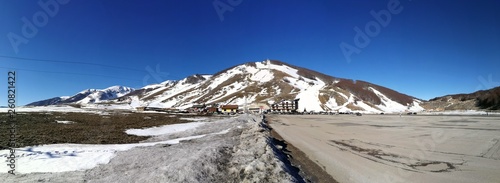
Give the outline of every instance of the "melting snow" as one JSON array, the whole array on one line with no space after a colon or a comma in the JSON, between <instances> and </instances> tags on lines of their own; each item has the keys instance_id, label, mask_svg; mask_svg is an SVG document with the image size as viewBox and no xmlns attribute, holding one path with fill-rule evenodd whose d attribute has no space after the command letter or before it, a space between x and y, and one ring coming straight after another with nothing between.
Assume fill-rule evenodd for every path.
<instances>
[{"instance_id":1,"label":"melting snow","mask_svg":"<svg viewBox=\"0 0 500 183\"><path fill-rule=\"evenodd\" d=\"M368 89L371 89L375 94L381 98L382 104L378 105L377 106L377 107L386 112L401 112L407 110L407 107L401 104L390 99L386 96L377 90L371 87Z\"/></svg>"},{"instance_id":2,"label":"melting snow","mask_svg":"<svg viewBox=\"0 0 500 183\"><path fill-rule=\"evenodd\" d=\"M197 135L158 142L146 143L123 144L103 145L70 144L55 144L31 147L18 148L16 151L18 156L16 164L20 165L16 167L16 172L24 174L35 172L63 172L90 169L100 164L107 164L114 157L116 152L129 150L135 147L152 146L159 144L178 144L180 141L201 138L206 135ZM5 157L9 154L9 150L2 150L0 153L0 157ZM0 166L0 172L7 172L9 167L7 166Z\"/></svg>"},{"instance_id":3,"label":"melting snow","mask_svg":"<svg viewBox=\"0 0 500 183\"><path fill-rule=\"evenodd\" d=\"M274 75L268 70L260 70L258 71L253 75L252 76L250 79L254 81L263 82L267 82L271 81L274 77Z\"/></svg>"},{"instance_id":4,"label":"melting snow","mask_svg":"<svg viewBox=\"0 0 500 183\"><path fill-rule=\"evenodd\" d=\"M200 122L193 122L191 123L176 124L170 125L166 125L158 127L147 128L141 129L129 129L125 131L126 133L130 135L145 136L153 136L170 134L178 132L184 131L198 127L206 123Z\"/></svg>"},{"instance_id":5,"label":"melting snow","mask_svg":"<svg viewBox=\"0 0 500 183\"><path fill-rule=\"evenodd\" d=\"M314 111L318 112L319 111L323 111L323 109L320 105L321 103L318 98L319 94L319 90L324 87L325 83L324 84L321 80L313 85L309 85L303 89L301 89L300 93L295 97L299 99L299 106L300 108L297 110L301 111L305 108L302 108L305 107L307 111ZM300 81L296 83L300 83L305 81Z\"/></svg>"},{"instance_id":6,"label":"melting snow","mask_svg":"<svg viewBox=\"0 0 500 183\"><path fill-rule=\"evenodd\" d=\"M57 123L66 124L71 124L76 122L70 121L64 121L60 120L62 121L56 120Z\"/></svg>"},{"instance_id":7,"label":"melting snow","mask_svg":"<svg viewBox=\"0 0 500 183\"><path fill-rule=\"evenodd\" d=\"M207 120L207 118L180 118L181 120L196 121L200 121Z\"/></svg>"}]
</instances>

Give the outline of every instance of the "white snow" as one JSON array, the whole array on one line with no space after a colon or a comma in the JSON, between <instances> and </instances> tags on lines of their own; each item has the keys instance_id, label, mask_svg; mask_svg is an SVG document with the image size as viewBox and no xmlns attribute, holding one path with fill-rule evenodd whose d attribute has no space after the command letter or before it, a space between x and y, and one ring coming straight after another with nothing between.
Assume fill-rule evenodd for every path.
<instances>
[{"instance_id":1,"label":"white snow","mask_svg":"<svg viewBox=\"0 0 500 183\"><path fill-rule=\"evenodd\" d=\"M118 109L127 110L131 110L136 109L130 105L126 104L87 104L83 106L82 105L82 109L87 109L100 111L101 110L109 110Z\"/></svg>"},{"instance_id":2,"label":"white snow","mask_svg":"<svg viewBox=\"0 0 500 183\"><path fill-rule=\"evenodd\" d=\"M213 76L211 75L202 75L202 77L206 79L209 79Z\"/></svg>"},{"instance_id":3,"label":"white snow","mask_svg":"<svg viewBox=\"0 0 500 183\"><path fill-rule=\"evenodd\" d=\"M338 107L338 105L335 99L336 98L331 97L333 98L331 98L324 104L327 106L331 109Z\"/></svg>"},{"instance_id":4,"label":"white snow","mask_svg":"<svg viewBox=\"0 0 500 183\"><path fill-rule=\"evenodd\" d=\"M132 96L131 98L130 105L129 103L130 107L133 107L131 108L136 109L136 107L138 107L142 106L143 102L139 100L139 97L137 96Z\"/></svg>"},{"instance_id":5,"label":"white snow","mask_svg":"<svg viewBox=\"0 0 500 183\"><path fill-rule=\"evenodd\" d=\"M84 109L72 107L70 106L41 106L39 107L19 107L15 108L16 112L91 112L89 111ZM6 112L10 109L8 108L0 108L0 112Z\"/></svg>"},{"instance_id":6,"label":"white snow","mask_svg":"<svg viewBox=\"0 0 500 183\"><path fill-rule=\"evenodd\" d=\"M274 75L268 70L259 70L258 72L251 76L253 77L249 78L254 81L262 82L266 82L271 81L274 77Z\"/></svg>"},{"instance_id":7,"label":"white snow","mask_svg":"<svg viewBox=\"0 0 500 183\"><path fill-rule=\"evenodd\" d=\"M287 66L285 65L278 65L270 64L269 67L271 69L275 69L285 73L295 78L299 78L301 76L297 74L297 72L298 70Z\"/></svg>"},{"instance_id":8,"label":"white snow","mask_svg":"<svg viewBox=\"0 0 500 183\"><path fill-rule=\"evenodd\" d=\"M325 83L319 80L315 84L311 86L312 85L307 84L307 86L304 85L305 81L298 81L295 83L300 83L304 86L296 97L300 99L299 102L299 111L303 111L305 107L307 111L314 111L318 112L319 111L323 111L323 109L320 105L321 103L318 98L319 94L319 90L324 87Z\"/></svg>"},{"instance_id":9,"label":"white snow","mask_svg":"<svg viewBox=\"0 0 500 183\"><path fill-rule=\"evenodd\" d=\"M115 155L116 151L126 151L135 147L152 146L159 144L177 144L181 141L205 137L205 135L197 135L158 142L126 144L100 145L74 144L55 144L31 147L18 148L16 151L18 156L16 162L19 166L16 167L16 172L23 174L37 172L61 172L83 170L90 169L100 164L107 164ZM9 150L2 150L0 153L0 157L7 157ZM9 167L5 166L0 166L0 172L7 172Z\"/></svg>"},{"instance_id":10,"label":"white snow","mask_svg":"<svg viewBox=\"0 0 500 183\"><path fill-rule=\"evenodd\" d=\"M57 123L66 124L71 124L76 122L71 121L57 120L56 121Z\"/></svg>"},{"instance_id":11,"label":"white snow","mask_svg":"<svg viewBox=\"0 0 500 183\"><path fill-rule=\"evenodd\" d=\"M206 123L200 122L194 122L190 123L176 124L170 125L166 125L158 127L154 127L141 129L129 129L125 131L126 133L130 135L145 136L153 136L170 134L184 131L198 127Z\"/></svg>"},{"instance_id":12,"label":"white snow","mask_svg":"<svg viewBox=\"0 0 500 183\"><path fill-rule=\"evenodd\" d=\"M144 94L143 98L148 98L153 95L158 95L158 92L162 91L168 88L169 87L171 86L163 86L162 84L162 86L155 89L150 92L148 92L145 96Z\"/></svg>"},{"instance_id":13,"label":"white snow","mask_svg":"<svg viewBox=\"0 0 500 183\"><path fill-rule=\"evenodd\" d=\"M401 104L390 99L386 96L377 90L372 87L369 87L369 89L373 91L377 96L379 96L382 102L382 104L376 106L385 112L402 112L408 109L407 106L405 106Z\"/></svg>"},{"instance_id":14,"label":"white snow","mask_svg":"<svg viewBox=\"0 0 500 183\"><path fill-rule=\"evenodd\" d=\"M195 121L201 121L209 119L207 118L178 118L182 120Z\"/></svg>"},{"instance_id":15,"label":"white snow","mask_svg":"<svg viewBox=\"0 0 500 183\"><path fill-rule=\"evenodd\" d=\"M182 141L201 138L210 135L221 135L230 132L230 128L221 131L199 135L195 135L167 140L152 142L125 144L97 145L81 144L55 144L18 148L16 150L17 160L18 167L15 172L23 174L37 172L61 172L83 170L90 169L100 164L107 164L115 155L119 151L126 151L136 147L153 146L159 144L177 144ZM171 134L193 129L205 123L199 122L178 124L142 129L133 129L127 130L127 134L142 136L149 136ZM0 157L7 157L9 154L9 150L1 150ZM7 166L0 166L0 172L7 172Z\"/></svg>"},{"instance_id":16,"label":"white snow","mask_svg":"<svg viewBox=\"0 0 500 183\"><path fill-rule=\"evenodd\" d=\"M424 108L420 106L420 102L419 102L416 100L413 101L413 105L412 108L411 106L409 110L414 112L418 112L426 110Z\"/></svg>"},{"instance_id":17,"label":"white snow","mask_svg":"<svg viewBox=\"0 0 500 183\"><path fill-rule=\"evenodd\" d=\"M97 103L101 102L101 100L105 101L114 99L125 95L133 91L134 91L134 89L129 87L119 86L112 86L105 89L100 89L102 90L96 89L90 89L80 92L80 94L90 93L89 95L82 99L76 102L76 103L86 105L86 104Z\"/></svg>"},{"instance_id":18,"label":"white snow","mask_svg":"<svg viewBox=\"0 0 500 183\"><path fill-rule=\"evenodd\" d=\"M171 84L177 82L173 80L167 80L159 84L154 84L148 85L143 87L142 89L155 89L159 87L163 87L163 86Z\"/></svg>"},{"instance_id":19,"label":"white snow","mask_svg":"<svg viewBox=\"0 0 500 183\"><path fill-rule=\"evenodd\" d=\"M149 102L148 106L153 107L159 107L166 108L171 107L179 102L175 99L168 103L162 101L164 101L168 99L173 99L171 98L179 93L180 93L184 92L188 90L196 87L200 85L200 83L194 84L185 83L186 78L178 82L168 90L163 93L163 94L159 96L154 100ZM161 89L156 89L159 90Z\"/></svg>"},{"instance_id":20,"label":"white snow","mask_svg":"<svg viewBox=\"0 0 500 183\"><path fill-rule=\"evenodd\" d=\"M358 101L356 105L364 109L366 111L356 111L359 112L365 113L367 112L378 113L382 112L381 111L370 106L362 101Z\"/></svg>"},{"instance_id":21,"label":"white snow","mask_svg":"<svg viewBox=\"0 0 500 183\"><path fill-rule=\"evenodd\" d=\"M79 94L83 94L91 92L94 92L98 90L96 89L88 89L84 90L80 92L79 93Z\"/></svg>"}]
</instances>

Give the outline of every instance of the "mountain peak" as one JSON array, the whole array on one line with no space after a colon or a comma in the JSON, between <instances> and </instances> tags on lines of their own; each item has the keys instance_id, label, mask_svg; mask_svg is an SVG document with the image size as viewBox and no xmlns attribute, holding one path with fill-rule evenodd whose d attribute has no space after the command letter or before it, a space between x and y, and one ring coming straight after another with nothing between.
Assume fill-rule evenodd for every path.
<instances>
[{"instance_id":1,"label":"mountain peak","mask_svg":"<svg viewBox=\"0 0 500 183\"><path fill-rule=\"evenodd\" d=\"M34 102L26 105L29 106L42 106L49 105L70 104L74 104L72 103L81 104L87 104L98 103L102 101L106 101L115 99L123 96L135 90L129 87L121 86L116 86L112 86L105 89L100 90L96 89L87 89L80 92L72 96L55 97L50 99Z\"/></svg>"},{"instance_id":2,"label":"mountain peak","mask_svg":"<svg viewBox=\"0 0 500 183\"><path fill-rule=\"evenodd\" d=\"M99 91L106 92L113 92L120 93L129 92L135 90L132 88L123 86L115 85L116 86L112 86L105 89Z\"/></svg>"},{"instance_id":3,"label":"mountain peak","mask_svg":"<svg viewBox=\"0 0 500 183\"><path fill-rule=\"evenodd\" d=\"M196 74L194 75L188 76L185 80L184 82L187 83L191 84L195 84L199 82L204 81L208 78L209 78L209 75L206 75Z\"/></svg>"}]
</instances>

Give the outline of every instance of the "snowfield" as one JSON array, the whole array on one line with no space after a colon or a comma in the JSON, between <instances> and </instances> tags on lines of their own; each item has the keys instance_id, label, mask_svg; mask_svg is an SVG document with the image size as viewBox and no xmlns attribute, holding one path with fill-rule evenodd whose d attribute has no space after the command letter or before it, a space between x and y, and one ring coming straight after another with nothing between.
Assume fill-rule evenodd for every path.
<instances>
[{"instance_id":1,"label":"snowfield","mask_svg":"<svg viewBox=\"0 0 500 183\"><path fill-rule=\"evenodd\" d=\"M87 144L54 144L31 147L24 147L16 149L17 160L15 176L5 173L9 170L7 166L0 166L0 177L3 182L296 182L300 181L290 174L284 163L278 159L268 141L269 131L261 127L261 117L253 115L242 115L237 117L208 122L196 122L143 129L131 129L126 132L130 134L153 136L142 143L126 144L97 145ZM9 153L7 150L1 150L0 157L5 159Z\"/></svg>"}]
</instances>

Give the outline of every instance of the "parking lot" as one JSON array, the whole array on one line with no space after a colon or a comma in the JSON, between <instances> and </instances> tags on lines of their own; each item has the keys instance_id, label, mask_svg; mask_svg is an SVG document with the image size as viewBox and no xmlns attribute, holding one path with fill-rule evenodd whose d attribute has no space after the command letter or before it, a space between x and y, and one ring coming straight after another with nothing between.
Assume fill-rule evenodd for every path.
<instances>
[{"instance_id":1,"label":"parking lot","mask_svg":"<svg viewBox=\"0 0 500 183\"><path fill-rule=\"evenodd\" d=\"M365 115L361 116L349 115L270 115L269 120L273 128L288 142L300 149L321 166L339 182L498 182L500 178L500 125L500 117L474 116L441 116L397 115Z\"/></svg>"}]
</instances>

